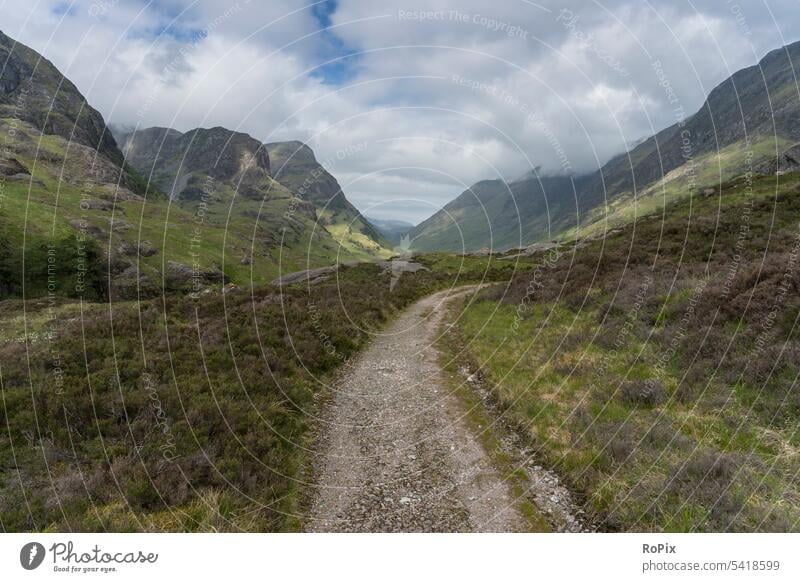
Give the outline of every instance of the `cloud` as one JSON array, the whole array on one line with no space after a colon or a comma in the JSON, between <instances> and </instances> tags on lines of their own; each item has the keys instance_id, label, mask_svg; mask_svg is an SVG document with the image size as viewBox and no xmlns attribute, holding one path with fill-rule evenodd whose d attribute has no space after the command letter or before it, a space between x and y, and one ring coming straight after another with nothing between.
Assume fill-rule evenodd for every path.
<instances>
[{"instance_id":1,"label":"cloud","mask_svg":"<svg viewBox=\"0 0 800 582\"><path fill-rule=\"evenodd\" d=\"M351 0L313 4L291 0L216 2L113 0L32 3L13 0L4 3L4 31L53 60L110 122L143 127L166 124L182 130L219 125L246 132L262 140L300 139L308 141L358 206L373 215L420 221L477 180L500 177L512 180L538 165L547 173L590 171L638 140L676 121L676 112L657 76L654 62L667 78L685 114L697 110L710 90L737 69L755 63L765 52L800 37L800 21L783 17L797 8L792 0L766 0L761 4L697 0L691 3L545 1L407 0L373 3Z\"/></svg>"}]
</instances>

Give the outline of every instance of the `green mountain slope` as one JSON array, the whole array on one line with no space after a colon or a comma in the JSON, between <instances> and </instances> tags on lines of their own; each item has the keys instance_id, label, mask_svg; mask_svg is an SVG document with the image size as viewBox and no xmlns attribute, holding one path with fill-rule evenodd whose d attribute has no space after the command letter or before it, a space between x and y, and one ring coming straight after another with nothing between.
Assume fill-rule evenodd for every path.
<instances>
[{"instance_id":1,"label":"green mountain slope","mask_svg":"<svg viewBox=\"0 0 800 582\"><path fill-rule=\"evenodd\" d=\"M530 255L536 266L516 274L509 283L486 291L459 314L458 328L447 347L455 358L454 373L466 363L498 400L502 413L545 464L553 469L586 499L586 510L607 529L631 531L797 531L800 523L800 489L797 478L800 353L800 172L770 176L742 177L723 183L715 196L675 201L659 212L617 229L602 239L566 244Z\"/></svg>"},{"instance_id":2,"label":"green mountain slope","mask_svg":"<svg viewBox=\"0 0 800 582\"><path fill-rule=\"evenodd\" d=\"M670 201L695 194L751 169L761 172L800 139L800 98L795 73L800 65L800 43L793 43L768 54L755 66L742 69L712 90L702 108L687 120L664 129L628 152L615 157L593 174L573 177L528 177L508 185L498 181L477 184L412 231L413 247L420 250L475 250L485 246L500 249L524 245L556 237L567 238L594 233L612 225L624 224L632 218L662 207Z\"/></svg>"},{"instance_id":3,"label":"green mountain slope","mask_svg":"<svg viewBox=\"0 0 800 582\"><path fill-rule=\"evenodd\" d=\"M265 144L272 161L273 174L276 180L316 207L320 222L344 248L353 253L359 255L387 257L391 254L387 249L392 245L346 198L337 180L317 161L313 151L307 145L297 141L290 141Z\"/></svg>"},{"instance_id":4,"label":"green mountain slope","mask_svg":"<svg viewBox=\"0 0 800 582\"><path fill-rule=\"evenodd\" d=\"M402 220L382 219L368 217L367 219L381 235L394 245L399 244L404 236L414 228L413 224Z\"/></svg>"},{"instance_id":5,"label":"green mountain slope","mask_svg":"<svg viewBox=\"0 0 800 582\"><path fill-rule=\"evenodd\" d=\"M102 159L98 163L103 166L102 171L110 172L107 162L121 167L123 158L112 135L99 112L92 108L71 81L64 77L53 64L31 49L15 41L0 31L0 119L12 119L47 136L59 136L70 143L94 149ZM141 190L142 184L137 176L126 171L116 178L125 186L134 190ZM13 143L18 140L12 135L9 142Z\"/></svg>"},{"instance_id":6,"label":"green mountain slope","mask_svg":"<svg viewBox=\"0 0 800 582\"><path fill-rule=\"evenodd\" d=\"M127 162L101 117L55 67L36 53L4 36L0 37L0 56L7 64L0 80L0 190L0 294L32 297L49 293L98 299L148 297L167 291L219 290L225 282L262 284L285 272L375 256L362 250L352 252L338 243L327 229L320 227L314 205L299 198L270 176L269 156L260 143L246 135L219 128L182 133L161 130L139 132L150 141L139 150L132 151ZM150 153L162 151L157 163L145 164ZM47 257L58 268L47 269ZM129 166L142 168L145 177Z\"/></svg>"}]
</instances>

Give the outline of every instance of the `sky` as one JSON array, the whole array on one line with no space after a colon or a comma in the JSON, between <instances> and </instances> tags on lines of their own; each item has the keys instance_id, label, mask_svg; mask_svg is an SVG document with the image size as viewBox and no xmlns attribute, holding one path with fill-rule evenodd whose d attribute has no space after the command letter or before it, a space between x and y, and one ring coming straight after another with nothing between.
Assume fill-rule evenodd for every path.
<instances>
[{"instance_id":1,"label":"sky","mask_svg":"<svg viewBox=\"0 0 800 582\"><path fill-rule=\"evenodd\" d=\"M168 126L183 131L198 127L222 126L249 134L263 142L301 140L309 144L325 167L338 179L347 197L367 216L420 222L477 181L488 179L514 180L533 170L545 175L589 172L646 137L699 109L710 90L738 69L756 64L766 52L800 39L799 0L588 1L468 0L327 0L316 3L290 0L187 1L171 0L0 0L0 30L43 54L63 71L110 123L133 128Z\"/></svg>"}]
</instances>

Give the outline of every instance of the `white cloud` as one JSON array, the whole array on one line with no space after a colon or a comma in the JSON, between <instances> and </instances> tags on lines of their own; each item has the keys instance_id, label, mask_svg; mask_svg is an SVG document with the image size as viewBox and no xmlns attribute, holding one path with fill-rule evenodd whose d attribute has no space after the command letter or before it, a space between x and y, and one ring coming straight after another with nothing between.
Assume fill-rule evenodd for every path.
<instances>
[{"instance_id":1,"label":"white cloud","mask_svg":"<svg viewBox=\"0 0 800 582\"><path fill-rule=\"evenodd\" d=\"M307 139L321 160L333 160L329 169L339 178L351 200L374 215L420 220L477 180L498 177L514 178L536 165L550 172L564 171L563 155L572 171L590 171L634 141L676 120L651 63L658 59L686 113L697 109L710 89L739 68L754 63L765 51L798 38L800 21L779 17L797 8L791 0L765 0L764 5L741 7L709 0L670 4L617 1L598 4L569 0L539 3L543 9L522 0L489 4L482 0L408 0L368 3L357 0L341 0L331 18L333 29L322 32L308 4L294 0L237 3L121 0L77 0L66 13L63 2L3 2L4 32L41 52L63 70L110 121L123 124L168 125L184 130L197 126L223 125L265 140ZM351 51L359 53L342 70L315 67ZM341 150L360 144L367 146L341 157Z\"/></svg>"}]
</instances>

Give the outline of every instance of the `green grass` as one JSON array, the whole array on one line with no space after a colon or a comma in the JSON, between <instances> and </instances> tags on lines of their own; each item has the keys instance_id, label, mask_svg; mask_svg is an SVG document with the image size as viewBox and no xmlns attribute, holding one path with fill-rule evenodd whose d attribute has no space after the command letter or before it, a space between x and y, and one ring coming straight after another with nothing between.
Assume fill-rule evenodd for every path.
<instances>
[{"instance_id":1,"label":"green grass","mask_svg":"<svg viewBox=\"0 0 800 582\"><path fill-rule=\"evenodd\" d=\"M630 192L624 192L615 196L605 205L591 211L577 230L580 238L595 235L609 228L616 228L630 223L639 218L657 213L670 205L692 196L698 196L705 188L715 188L719 192L719 185L741 174L750 157L751 170L767 159L774 159L777 154L793 144L789 140L773 136L751 143L748 149L744 142L738 142L717 151L702 155L693 160L693 166L685 165L674 170L658 181L640 188L637 197ZM559 234L558 239L567 241L575 238L577 229L571 228Z\"/></svg>"},{"instance_id":2,"label":"green grass","mask_svg":"<svg viewBox=\"0 0 800 582\"><path fill-rule=\"evenodd\" d=\"M785 175L776 188L776 177L757 177L749 190L743 178L724 183L721 196L671 203L663 220L644 220L624 227L621 233L573 252L568 248L556 265L540 267L539 286L531 286L532 271L517 273L509 286L485 292L459 318L458 334L510 416L532 439L543 462L561 474L586 500L587 506L609 529L642 531L797 531L800 526L797 429L800 418L800 395L796 381L800 372L800 338L792 327L800 311L800 296L790 291L773 320L785 322L761 334L787 272L795 290L800 272L792 270L792 251L800 233L800 181L798 175ZM737 248L743 215L750 229ZM725 283L735 256L740 260L731 283Z\"/></svg>"},{"instance_id":3,"label":"green grass","mask_svg":"<svg viewBox=\"0 0 800 582\"><path fill-rule=\"evenodd\" d=\"M295 531L301 528L312 426L333 374L399 311L420 297L451 285L455 273L446 269L403 275L390 293L390 275L373 265L343 267L335 278L313 286L261 287L195 299L180 293L142 302L89 303L66 300L8 300L0 303L0 421L5 428L0 434L0 527L4 531Z\"/></svg>"},{"instance_id":4,"label":"green grass","mask_svg":"<svg viewBox=\"0 0 800 582\"><path fill-rule=\"evenodd\" d=\"M32 172L32 181L4 182L0 207L1 236L9 249L33 248L77 233L71 221L84 220L90 229L99 229L100 235L94 237L106 255L126 243L135 248L139 241L148 241L156 250L155 255L130 259L160 289L165 265L172 261L203 271L219 268L233 283L261 285L284 273L342 262L365 261L388 256L389 252L356 230L344 234L338 224L331 225L334 235L293 204L293 193L273 180L263 200L255 200L237 194L229 185L218 184L202 209L196 201L169 202L157 193L151 193L147 200L115 198L114 183L89 184L90 169L85 159L67 147L66 141L57 136L43 136L24 124L17 124L17 140L24 136L32 145L19 147L14 156ZM29 289L29 297L38 289Z\"/></svg>"}]
</instances>

